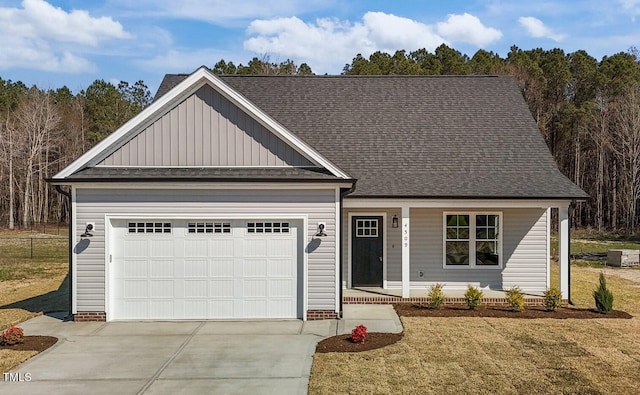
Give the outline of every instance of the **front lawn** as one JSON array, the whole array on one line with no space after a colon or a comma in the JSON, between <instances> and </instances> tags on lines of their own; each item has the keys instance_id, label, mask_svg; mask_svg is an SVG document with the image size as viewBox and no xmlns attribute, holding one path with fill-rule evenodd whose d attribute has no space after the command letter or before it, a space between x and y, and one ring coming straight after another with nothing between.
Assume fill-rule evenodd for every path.
<instances>
[{"instance_id":1,"label":"front lawn","mask_svg":"<svg viewBox=\"0 0 640 395\"><path fill-rule=\"evenodd\" d=\"M442 393L465 394L496 393L502 394L517 393L538 394L561 393L621 394L636 393L640 379L640 319L614 319L568 320L537 319L527 320L503 318L445 318L401 317L406 333L401 341L385 348L359 353L331 353L315 355L309 386L310 394L417 394ZM640 314L640 284L614 275L616 269L607 268L607 280L615 296L614 309L624 310L634 315ZM597 285L598 271L591 268L573 266L572 271L573 300L580 307L593 308L591 293Z\"/></svg>"}]
</instances>

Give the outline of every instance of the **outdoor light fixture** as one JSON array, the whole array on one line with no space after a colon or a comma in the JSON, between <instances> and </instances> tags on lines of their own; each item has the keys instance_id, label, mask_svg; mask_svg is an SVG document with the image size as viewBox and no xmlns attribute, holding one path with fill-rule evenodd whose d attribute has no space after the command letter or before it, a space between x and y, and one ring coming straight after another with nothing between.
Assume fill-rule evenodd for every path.
<instances>
[{"instance_id":1,"label":"outdoor light fixture","mask_svg":"<svg viewBox=\"0 0 640 395\"><path fill-rule=\"evenodd\" d=\"M91 237L94 235L91 233L94 229L94 224L92 223L87 223L86 226L84 233L79 236L82 238L87 237Z\"/></svg>"},{"instance_id":2,"label":"outdoor light fixture","mask_svg":"<svg viewBox=\"0 0 640 395\"><path fill-rule=\"evenodd\" d=\"M399 224L398 222L398 218L397 215L393 215L392 220L392 228L398 228Z\"/></svg>"},{"instance_id":3,"label":"outdoor light fixture","mask_svg":"<svg viewBox=\"0 0 640 395\"><path fill-rule=\"evenodd\" d=\"M327 234L325 232L326 225L324 222L320 222L319 224L318 222L318 232L314 235L320 237L327 236Z\"/></svg>"}]
</instances>

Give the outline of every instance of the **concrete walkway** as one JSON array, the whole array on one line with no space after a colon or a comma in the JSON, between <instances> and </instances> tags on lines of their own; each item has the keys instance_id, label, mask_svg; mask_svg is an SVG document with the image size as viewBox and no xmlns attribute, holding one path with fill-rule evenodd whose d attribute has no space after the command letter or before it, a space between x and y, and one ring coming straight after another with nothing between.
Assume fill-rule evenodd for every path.
<instances>
[{"instance_id":1,"label":"concrete walkway","mask_svg":"<svg viewBox=\"0 0 640 395\"><path fill-rule=\"evenodd\" d=\"M391 306L345 305L344 320L305 321L293 320L280 321L122 322L99 323L91 322L67 322L48 316L37 317L21 324L26 335L43 335L59 337L59 342L48 350L22 364L15 370L23 379L28 372L32 380L28 382L0 381L0 394L174 394L216 393L221 394L306 394L313 356L317 342L323 338L351 331L357 324L364 324L372 332L401 332L403 327Z\"/></svg>"}]
</instances>

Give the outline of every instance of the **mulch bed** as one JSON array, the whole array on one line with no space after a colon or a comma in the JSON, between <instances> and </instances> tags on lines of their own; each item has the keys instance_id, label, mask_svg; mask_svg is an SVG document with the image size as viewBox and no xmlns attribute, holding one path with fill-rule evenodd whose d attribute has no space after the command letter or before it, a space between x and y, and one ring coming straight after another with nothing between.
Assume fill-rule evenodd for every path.
<instances>
[{"instance_id":1,"label":"mulch bed","mask_svg":"<svg viewBox=\"0 0 640 395\"><path fill-rule=\"evenodd\" d=\"M319 342L316 347L316 353L341 352L359 352L371 350L384 347L397 342L403 337L403 333L394 334L390 333L367 333L365 344L359 343L355 343L351 341L350 334L335 336L325 339Z\"/></svg>"},{"instance_id":2,"label":"mulch bed","mask_svg":"<svg viewBox=\"0 0 640 395\"><path fill-rule=\"evenodd\" d=\"M591 309L584 309L565 307L561 307L553 311L547 311L541 306L531 306L526 308L521 312L515 312L508 307L504 306L482 306L475 310L471 310L464 306L446 306L439 309L434 309L418 304L405 303L401 304L393 304L398 315L408 317L481 317L504 318L536 319L540 318L567 319L571 318L576 319L629 319L634 317L624 311L613 310L607 314L603 314Z\"/></svg>"},{"instance_id":3,"label":"mulch bed","mask_svg":"<svg viewBox=\"0 0 640 395\"><path fill-rule=\"evenodd\" d=\"M55 337L45 336L24 336L24 342L13 345L0 345L0 349L3 349L19 351L36 351L39 353L47 349L55 344L59 339Z\"/></svg>"},{"instance_id":4,"label":"mulch bed","mask_svg":"<svg viewBox=\"0 0 640 395\"><path fill-rule=\"evenodd\" d=\"M614 310L607 314L602 314L594 310L565 307L561 307L553 311L546 311L542 306L531 306L520 312L515 312L505 306L483 306L473 311L464 306L447 306L437 309L417 304L404 303L393 305L399 316L410 317L481 317L504 318L535 319L541 318L564 319L629 319L634 316L622 311ZM351 342L350 333L331 337L318 342L316 349L316 353L341 352L361 352L384 347L396 343L403 337L403 333L398 334L384 333L368 333L365 344Z\"/></svg>"}]
</instances>

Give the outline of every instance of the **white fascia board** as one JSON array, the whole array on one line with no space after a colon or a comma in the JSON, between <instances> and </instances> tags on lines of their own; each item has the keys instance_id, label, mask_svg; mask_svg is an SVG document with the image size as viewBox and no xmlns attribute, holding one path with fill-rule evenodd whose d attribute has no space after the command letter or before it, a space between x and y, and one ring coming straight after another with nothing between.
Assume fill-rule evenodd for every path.
<instances>
[{"instance_id":1,"label":"white fascia board","mask_svg":"<svg viewBox=\"0 0 640 395\"><path fill-rule=\"evenodd\" d=\"M545 209L550 208L567 207L571 201L562 199L557 200L543 199L545 200L525 199L431 199L369 199L345 198L343 201L343 208L397 208L407 206L414 208L541 208Z\"/></svg>"},{"instance_id":2,"label":"white fascia board","mask_svg":"<svg viewBox=\"0 0 640 395\"><path fill-rule=\"evenodd\" d=\"M352 183L307 183L303 182L277 183L260 183L256 182L246 183L231 183L227 182L223 183L183 182L133 182L121 183L115 182L85 183L81 182L77 183L69 182L56 182L53 184L66 185L70 185L77 189L133 189L137 190L144 189L194 189L223 190L235 189L239 190L256 189L269 189L273 190L286 189L327 190L333 190L337 188L350 188Z\"/></svg>"},{"instance_id":3,"label":"white fascia board","mask_svg":"<svg viewBox=\"0 0 640 395\"><path fill-rule=\"evenodd\" d=\"M73 162L53 177L57 179L67 177L85 166L129 133L135 130L144 130L144 127L171 109L173 104L195 92L205 84L209 85L235 104L248 113L269 130L299 150L303 155L313 162L327 169L337 177L348 179L348 175L261 110L256 106L202 66L160 98Z\"/></svg>"}]
</instances>

